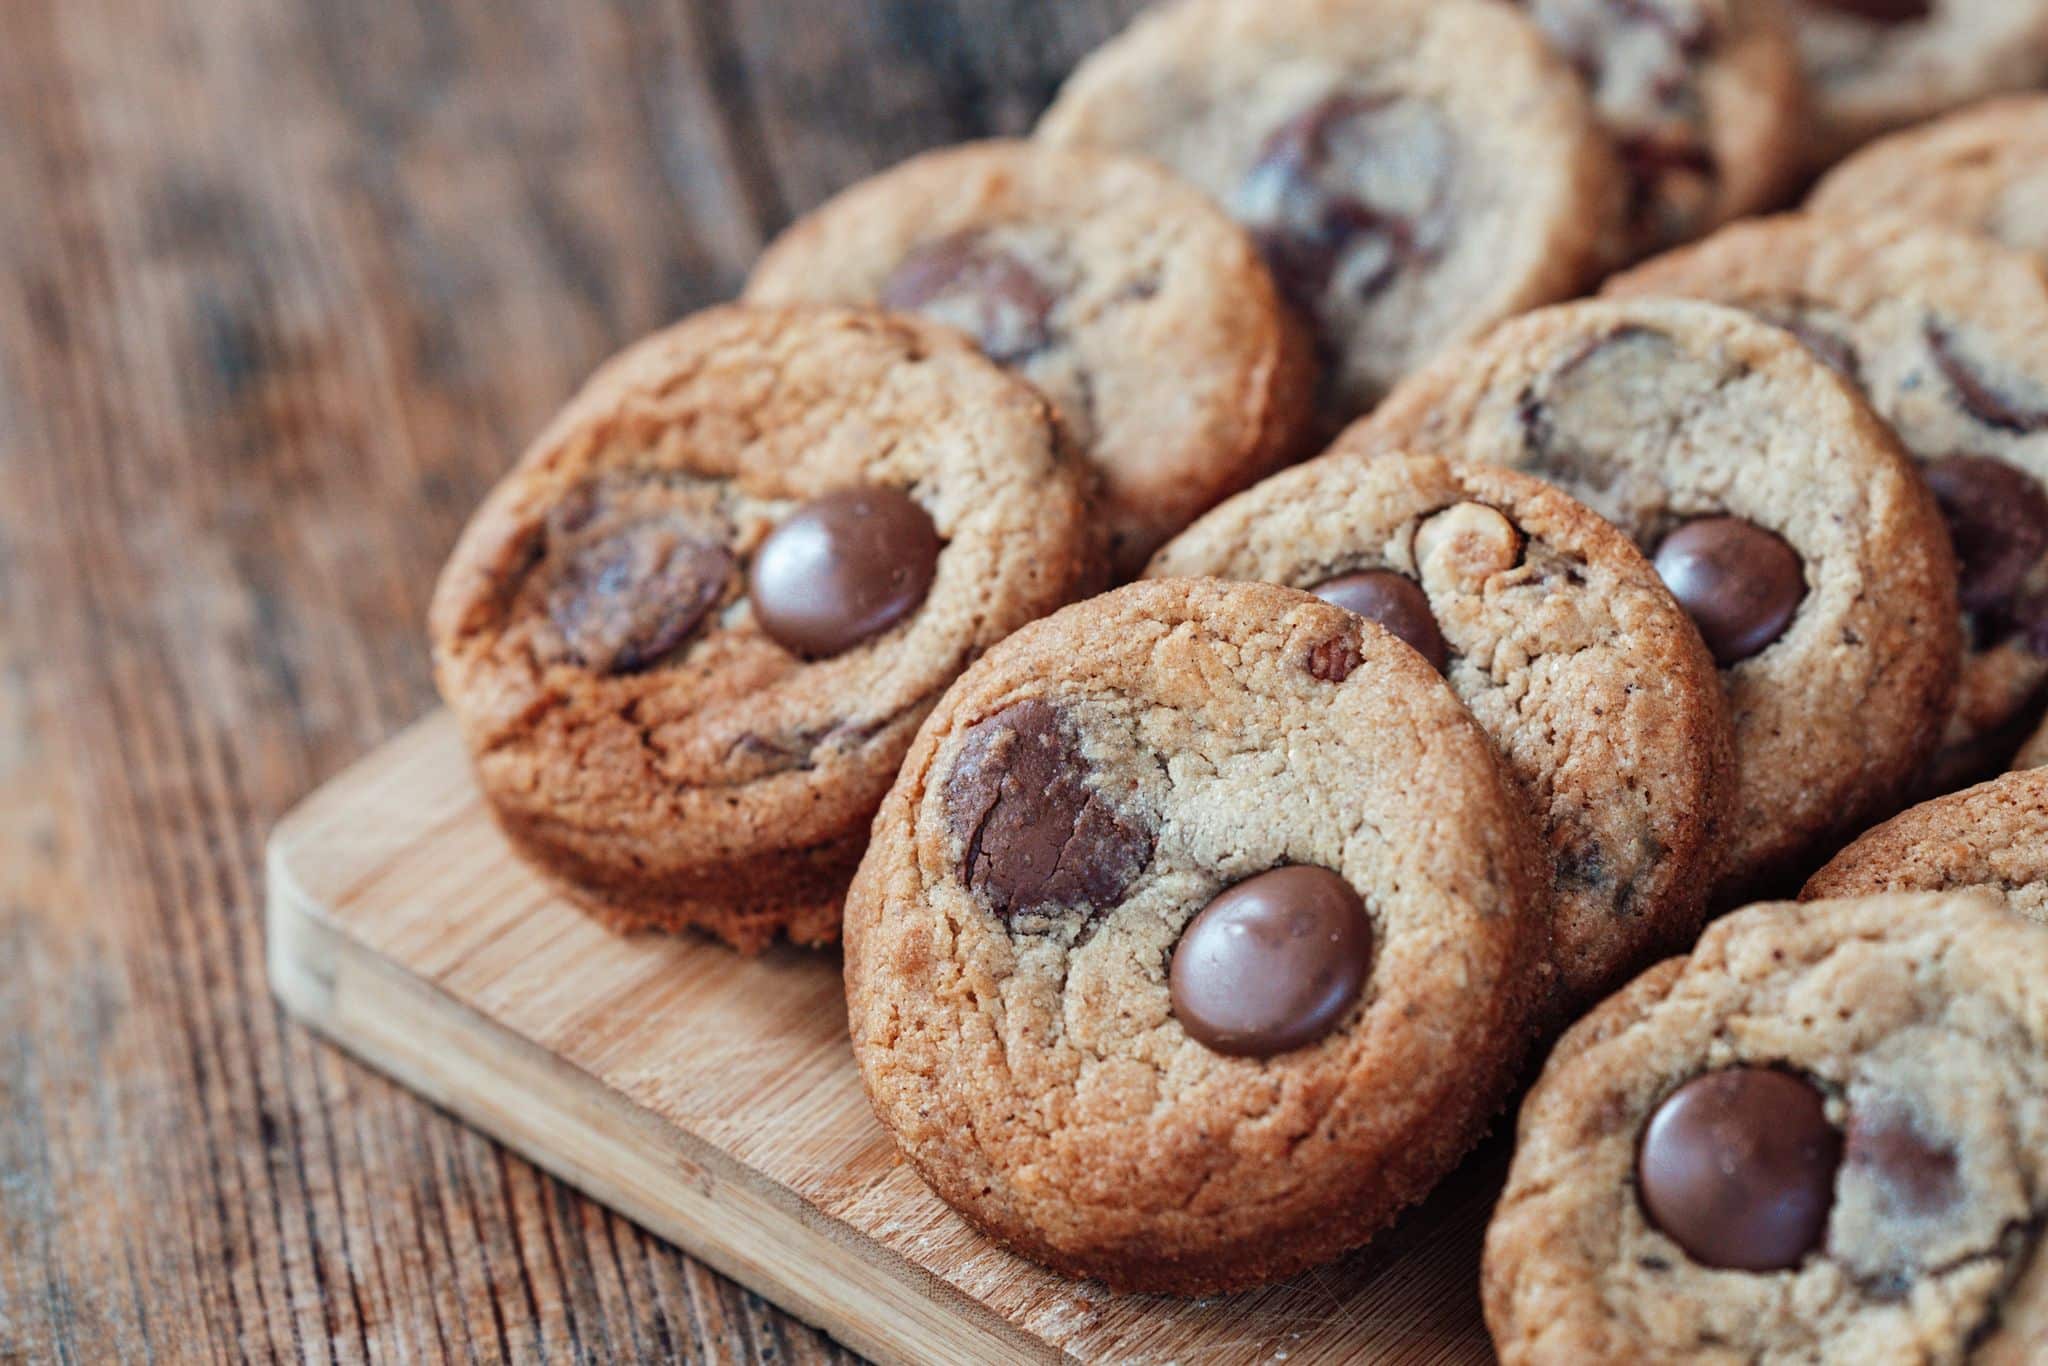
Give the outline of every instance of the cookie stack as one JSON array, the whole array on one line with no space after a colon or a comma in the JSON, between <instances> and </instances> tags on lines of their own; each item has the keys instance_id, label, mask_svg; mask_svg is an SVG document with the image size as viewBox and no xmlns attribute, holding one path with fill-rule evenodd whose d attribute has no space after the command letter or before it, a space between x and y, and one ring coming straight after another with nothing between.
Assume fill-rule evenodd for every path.
<instances>
[{"instance_id":1,"label":"cookie stack","mask_svg":"<svg viewBox=\"0 0 2048 1366\"><path fill-rule=\"evenodd\" d=\"M851 1039L877 1115L930 1186L987 1234L1052 1267L1128 1289L1203 1295L1281 1277L1360 1245L1448 1173L1510 1099L1532 1044L1564 1035L1531 1095L1485 1269L1488 1318L1506 1360L2048 1358L2048 1278L2032 1255L2048 1208L2048 784L2032 772L1957 791L2007 763L2048 694L2048 97L2008 97L1872 144L1823 178L1805 214L1750 218L1855 144L1973 97L2048 83L2048 2L1766 0L1172 0L1081 65L1032 138L932 152L841 194L770 246L738 303L690 318L606 364L487 499L447 565L432 608L437 674L513 847L617 929L707 930L742 951L844 938ZM1808 900L1710 916L1807 880Z\"/></svg>"}]
</instances>

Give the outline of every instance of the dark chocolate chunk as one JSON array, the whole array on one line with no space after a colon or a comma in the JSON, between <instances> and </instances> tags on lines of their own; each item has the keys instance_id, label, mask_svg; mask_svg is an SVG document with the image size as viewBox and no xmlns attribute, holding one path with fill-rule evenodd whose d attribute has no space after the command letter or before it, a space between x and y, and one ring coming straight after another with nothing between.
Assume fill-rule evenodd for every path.
<instances>
[{"instance_id":1,"label":"dark chocolate chunk","mask_svg":"<svg viewBox=\"0 0 2048 1366\"><path fill-rule=\"evenodd\" d=\"M1842 1158L1842 1137L1826 1119L1823 1096L1809 1083L1786 1073L1764 1068L1738 1067L1698 1077L1664 1100L1645 1129L1638 1155L1638 1180L1643 1205L1652 1223L1699 1263L1719 1269L1768 1272L1795 1268L1822 1240L1832 1208L1835 1176Z\"/></svg>"},{"instance_id":2,"label":"dark chocolate chunk","mask_svg":"<svg viewBox=\"0 0 2048 1366\"><path fill-rule=\"evenodd\" d=\"M1655 567L1675 598L1689 612L1718 663L1727 668L1758 654L1780 638L1791 623L1807 593L1803 563L1796 551L1778 536L1744 520L1729 516L1692 521L1667 537L1656 553Z\"/></svg>"},{"instance_id":3,"label":"dark chocolate chunk","mask_svg":"<svg viewBox=\"0 0 2048 1366\"><path fill-rule=\"evenodd\" d=\"M935 578L941 543L930 515L910 496L893 488L865 487L832 493L799 509L763 541L749 568L748 584L756 619L769 636L794 653L814 658L838 654L890 629L920 608Z\"/></svg>"},{"instance_id":4,"label":"dark chocolate chunk","mask_svg":"<svg viewBox=\"0 0 2048 1366\"><path fill-rule=\"evenodd\" d=\"M2025 435L2048 430L2048 404L2027 401L2011 394L2008 387L2019 380L2007 380L2004 385L1984 375L1980 367L1963 353L1961 342L1953 330L1938 322L1928 322L1926 336L1932 357L1966 410L1980 422L2000 430Z\"/></svg>"},{"instance_id":5,"label":"dark chocolate chunk","mask_svg":"<svg viewBox=\"0 0 2048 1366\"><path fill-rule=\"evenodd\" d=\"M1917 1216L1936 1215L1954 1206L1962 1195L1955 1149L1925 1136L1909 1110L1893 1104L1855 1112L1848 1123L1844 1162L1867 1173L1875 1180L1886 1203L1898 1214Z\"/></svg>"},{"instance_id":6,"label":"dark chocolate chunk","mask_svg":"<svg viewBox=\"0 0 2048 1366\"><path fill-rule=\"evenodd\" d=\"M1015 254L990 243L984 234L970 230L943 237L917 247L896 268L880 290L880 306L891 311L916 313L965 331L990 358L1004 364L1018 364L1050 346L1053 339L1050 319L1058 294Z\"/></svg>"},{"instance_id":7,"label":"dark chocolate chunk","mask_svg":"<svg viewBox=\"0 0 2048 1366\"><path fill-rule=\"evenodd\" d=\"M1005 919L1076 909L1092 914L1117 906L1152 859L1153 838L1138 820L1120 811L1094 784L1091 766L1070 724L1054 703L1033 699L1015 703L969 729L943 789L949 826L963 845L959 878Z\"/></svg>"},{"instance_id":8,"label":"dark chocolate chunk","mask_svg":"<svg viewBox=\"0 0 2048 1366\"><path fill-rule=\"evenodd\" d=\"M1172 956L1169 984L1174 1015L1191 1037L1215 1052L1233 1056L1270 1057L1321 1040L1342 1021L1362 991L1373 959L1373 930L1361 898L1342 877L1324 868L1296 865L1279 868L1237 884L1212 901L1190 922Z\"/></svg>"},{"instance_id":9,"label":"dark chocolate chunk","mask_svg":"<svg viewBox=\"0 0 2048 1366\"><path fill-rule=\"evenodd\" d=\"M1961 593L1964 610L1974 613L2002 613L2048 552L2048 493L2035 478L2004 462L1987 456L1961 455L1929 463L1923 471L1948 524L1961 568Z\"/></svg>"},{"instance_id":10,"label":"dark chocolate chunk","mask_svg":"<svg viewBox=\"0 0 2048 1366\"><path fill-rule=\"evenodd\" d=\"M1318 598L1378 623L1423 655L1440 672L1447 667L1450 651L1433 614L1427 596L1418 584L1402 575L1388 570L1371 570L1344 575L1322 583L1312 590Z\"/></svg>"},{"instance_id":11,"label":"dark chocolate chunk","mask_svg":"<svg viewBox=\"0 0 2048 1366\"><path fill-rule=\"evenodd\" d=\"M599 674L618 675L642 671L679 646L722 599L735 566L729 550L702 522L681 512L615 509L604 493L586 487L565 498L549 522L546 609L570 659Z\"/></svg>"},{"instance_id":12,"label":"dark chocolate chunk","mask_svg":"<svg viewBox=\"0 0 2048 1366\"><path fill-rule=\"evenodd\" d=\"M1434 255L1456 154L1456 141L1442 115L1421 100L1340 92L1317 102L1272 132L1233 199L1233 208L1257 238L1283 289L1301 307L1314 311L1333 290L1357 302L1372 299L1398 276Z\"/></svg>"}]
</instances>

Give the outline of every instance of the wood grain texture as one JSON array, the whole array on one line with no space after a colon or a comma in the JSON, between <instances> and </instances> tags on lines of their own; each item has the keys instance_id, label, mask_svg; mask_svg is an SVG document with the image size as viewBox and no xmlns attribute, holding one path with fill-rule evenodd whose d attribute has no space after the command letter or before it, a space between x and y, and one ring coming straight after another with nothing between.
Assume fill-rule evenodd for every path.
<instances>
[{"instance_id":1,"label":"wood grain texture","mask_svg":"<svg viewBox=\"0 0 2048 1366\"><path fill-rule=\"evenodd\" d=\"M843 184L930 144L1026 126L1070 64L1138 8L1134 0L8 0L0 6L0 1231L0 1359L841 1359L839 1348L286 1023L263 986L261 840L290 804L432 705L420 624L433 574L469 509L529 435L607 351L734 288L766 233Z\"/></svg>"},{"instance_id":2,"label":"wood grain texture","mask_svg":"<svg viewBox=\"0 0 2048 1366\"><path fill-rule=\"evenodd\" d=\"M1492 1359L1477 1309L1478 1244L1500 1177L1499 1144L1364 1253L1266 1289L1204 1302L1121 1295L1049 1274L982 1239L920 1184L871 1115L847 1046L843 990L836 956L784 948L751 962L703 939L617 938L578 913L518 862L482 807L454 721L443 713L409 731L321 790L277 829L270 851L270 968L280 996L317 1028L651 1229L664 1234L860 1350L889 1361L1144 1363L1478 1363Z\"/></svg>"}]
</instances>

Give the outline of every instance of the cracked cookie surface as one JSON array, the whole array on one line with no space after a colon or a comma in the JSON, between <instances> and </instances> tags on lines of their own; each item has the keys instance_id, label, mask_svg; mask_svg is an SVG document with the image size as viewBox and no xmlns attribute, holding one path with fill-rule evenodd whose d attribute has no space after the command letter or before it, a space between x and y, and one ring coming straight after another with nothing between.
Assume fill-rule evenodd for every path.
<instances>
[{"instance_id":1,"label":"cracked cookie surface","mask_svg":"<svg viewBox=\"0 0 2048 1366\"><path fill-rule=\"evenodd\" d=\"M1801 896L1806 899L1869 895L1883 892L1980 891L1996 897L2027 918L2048 924L2048 768L2015 772L1912 808L1854 841L1810 880Z\"/></svg>"},{"instance_id":2,"label":"cracked cookie surface","mask_svg":"<svg viewBox=\"0 0 2048 1366\"><path fill-rule=\"evenodd\" d=\"M1517 468L1552 482L1615 523L1652 556L1721 659L1738 761L1736 810L1726 853L1724 894L1778 883L1829 839L1856 830L1891 807L1925 763L1951 710L1961 650L1953 556L1937 505L1892 434L1851 388L1791 336L1733 309L1694 301L1644 299L1571 304L1515 319L1422 372L1340 440L1336 451L1364 454L1423 452Z\"/></svg>"},{"instance_id":3,"label":"cracked cookie surface","mask_svg":"<svg viewBox=\"0 0 2048 1366\"><path fill-rule=\"evenodd\" d=\"M1882 211L1904 213L1979 232L2048 261L2048 95L2028 95L1991 101L1875 142L1831 171L1816 187L1806 203L1811 211L1845 219Z\"/></svg>"},{"instance_id":4,"label":"cracked cookie surface","mask_svg":"<svg viewBox=\"0 0 2048 1366\"><path fill-rule=\"evenodd\" d=\"M1690 956L1654 968L1567 1033L1523 1106L1509 1183L1488 1231L1482 1278L1488 1324L1505 1366L1681 1360L1716 1363L1970 1363L2018 1366L2048 1353L2048 1263L2039 1250L2048 1182L2048 932L1977 895L1956 893L1752 907L1713 925Z\"/></svg>"},{"instance_id":5,"label":"cracked cookie surface","mask_svg":"<svg viewBox=\"0 0 2048 1366\"><path fill-rule=\"evenodd\" d=\"M1150 163L1105 152L1018 142L984 142L923 155L843 193L789 229L768 248L748 283L747 298L760 303L818 302L902 309L957 326L1052 398L1074 438L1102 474L1112 564L1124 577L1134 575L1157 546L1202 511L1295 455L1308 420L1315 384L1314 358L1249 237L1198 190Z\"/></svg>"},{"instance_id":6,"label":"cracked cookie surface","mask_svg":"<svg viewBox=\"0 0 2048 1366\"><path fill-rule=\"evenodd\" d=\"M518 849L600 919L621 929L702 927L756 951L779 933L812 944L836 938L841 894L864 845L867 825L925 713L972 658L1013 629L1073 599L1100 573L1083 469L1066 448L1047 402L943 327L842 310L723 308L701 314L630 348L601 368L484 501L443 570L430 615L438 687L461 722L486 799Z\"/></svg>"},{"instance_id":7,"label":"cracked cookie surface","mask_svg":"<svg viewBox=\"0 0 2048 1366\"><path fill-rule=\"evenodd\" d=\"M1390 455L1371 460L1333 456L1286 471L1214 510L1164 548L1147 571L1153 577L1204 575L1298 587L1350 607L1344 588L1362 575L1391 574L1421 595L1421 612L1443 647L1436 661L1452 688L1485 728L1532 804L1549 857L1556 1009L1564 1013L1600 997L1655 956L1680 949L1696 934L1720 860L1719 839L1733 792L1733 757L1724 700L1713 660L1650 564L1619 531L1560 491L1533 478L1497 467L1454 464L1435 457ZM1353 608L1409 636L1366 601Z\"/></svg>"},{"instance_id":8,"label":"cracked cookie surface","mask_svg":"<svg viewBox=\"0 0 2048 1366\"><path fill-rule=\"evenodd\" d=\"M1786 0L1810 90L1813 130L1809 162L1817 167L1837 159L1873 137L1994 95L2037 87L2048 79L2048 0Z\"/></svg>"},{"instance_id":9,"label":"cracked cookie surface","mask_svg":"<svg viewBox=\"0 0 2048 1366\"><path fill-rule=\"evenodd\" d=\"M1581 82L1524 15L1491 0L1179 0L1152 10L1081 64L1039 126L1038 138L1055 144L1096 146L1153 157L1219 199L1262 245L1283 289L1316 324L1328 367L1324 404L1333 423L1369 408L1392 383L1442 347L1498 319L1583 288L1614 237L1622 210L1622 174Z\"/></svg>"},{"instance_id":10,"label":"cracked cookie surface","mask_svg":"<svg viewBox=\"0 0 2048 1366\"><path fill-rule=\"evenodd\" d=\"M1734 305L1794 332L1865 395L1923 468L1949 525L1960 560L1962 612L1968 645L1957 706L1925 786L1940 792L1977 780L2002 765L2014 741L2010 732L2048 685L2048 271L2036 258L1978 236L1900 216L1881 215L1851 220L1795 215L1740 224L1608 283L1609 296L1682 295Z\"/></svg>"},{"instance_id":11,"label":"cracked cookie surface","mask_svg":"<svg viewBox=\"0 0 2048 1366\"><path fill-rule=\"evenodd\" d=\"M984 1232L1055 1269L1131 1289L1196 1295L1278 1278L1363 1243L1450 1170L1496 1110L1524 1042L1544 928L1541 867L1527 813L1476 724L1426 662L1374 625L1304 594L1268 585L1156 579L1088 601L1023 629L964 674L926 723L883 809L847 903L846 976L853 1046L877 1115L930 1186Z\"/></svg>"}]
</instances>

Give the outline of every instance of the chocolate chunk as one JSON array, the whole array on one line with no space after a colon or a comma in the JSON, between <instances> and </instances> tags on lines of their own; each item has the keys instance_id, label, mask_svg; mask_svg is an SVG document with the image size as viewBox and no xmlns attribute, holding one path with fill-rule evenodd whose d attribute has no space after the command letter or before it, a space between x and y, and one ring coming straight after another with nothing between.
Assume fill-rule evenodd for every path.
<instances>
[{"instance_id":1,"label":"chocolate chunk","mask_svg":"<svg viewBox=\"0 0 2048 1366\"><path fill-rule=\"evenodd\" d=\"M1874 1179L1883 1198L1895 1213L1922 1217L1938 1214L1953 1207L1961 1197L1957 1155L1952 1148L1924 1136L1909 1111L1899 1106L1885 1106L1853 1114L1848 1124L1844 1160L1849 1166L1865 1171Z\"/></svg>"},{"instance_id":2,"label":"chocolate chunk","mask_svg":"<svg viewBox=\"0 0 2048 1366\"><path fill-rule=\"evenodd\" d=\"M1934 0L1807 0L1812 3L1876 23L1895 24L1926 21L1934 12Z\"/></svg>"},{"instance_id":3,"label":"chocolate chunk","mask_svg":"<svg viewBox=\"0 0 2048 1366\"><path fill-rule=\"evenodd\" d=\"M1858 349L1833 323L1822 320L1814 310L1797 306L1780 309L1753 309L1760 318L1793 333L1811 352L1844 379L1861 389L1863 385L1862 361Z\"/></svg>"},{"instance_id":4,"label":"chocolate chunk","mask_svg":"<svg viewBox=\"0 0 2048 1366\"><path fill-rule=\"evenodd\" d=\"M1685 349L1668 332L1630 323L1588 341L1555 365L1521 396L1518 413L1536 473L1596 494L1605 492L1627 477L1624 455L1629 448L1660 439L1675 427L1693 396L1712 392L1727 376L1716 364Z\"/></svg>"},{"instance_id":5,"label":"chocolate chunk","mask_svg":"<svg viewBox=\"0 0 2048 1366\"><path fill-rule=\"evenodd\" d=\"M991 359L1004 364L1018 364L1050 346L1053 340L1050 319L1058 294L1015 254L992 244L984 234L970 230L943 237L916 247L896 268L881 288L879 302L887 310L919 314L965 331Z\"/></svg>"},{"instance_id":6,"label":"chocolate chunk","mask_svg":"<svg viewBox=\"0 0 2048 1366\"><path fill-rule=\"evenodd\" d=\"M1139 822L1123 813L1091 782L1092 769L1065 715L1052 703L1033 699L1014 704L969 729L943 791L948 824L965 848L958 876L999 915L1007 919L1077 908L1091 914L1117 906L1151 860L1154 839Z\"/></svg>"},{"instance_id":7,"label":"chocolate chunk","mask_svg":"<svg viewBox=\"0 0 2048 1366\"><path fill-rule=\"evenodd\" d=\"M1379 624L1423 655L1440 673L1447 667L1450 651L1422 588L1406 577L1388 570L1371 570L1340 576L1316 586L1312 591L1323 600Z\"/></svg>"},{"instance_id":8,"label":"chocolate chunk","mask_svg":"<svg viewBox=\"0 0 2048 1366\"><path fill-rule=\"evenodd\" d=\"M679 646L723 597L733 569L733 556L708 526L682 512L615 509L609 495L587 486L566 497L549 520L546 609L570 659L599 674L618 675L642 671Z\"/></svg>"},{"instance_id":9,"label":"chocolate chunk","mask_svg":"<svg viewBox=\"0 0 2048 1366\"><path fill-rule=\"evenodd\" d=\"M2030 475L2002 461L1987 456L1961 455L1929 463L1923 471L1948 523L1961 568L1961 596L1965 610L1974 613L2001 613L2048 552L2048 492Z\"/></svg>"},{"instance_id":10,"label":"chocolate chunk","mask_svg":"<svg viewBox=\"0 0 2048 1366\"><path fill-rule=\"evenodd\" d=\"M1653 1224L1701 1264L1719 1269L1765 1272L1793 1269L1821 1242L1833 1204L1834 1179L1842 1157L1842 1137L1826 1119L1823 1096L1807 1081L1773 1069L1738 1067L1696 1078L1665 1099L1646 1127L1638 1154L1638 1184L1645 1210Z\"/></svg>"},{"instance_id":11,"label":"chocolate chunk","mask_svg":"<svg viewBox=\"0 0 2048 1366\"><path fill-rule=\"evenodd\" d=\"M1258 240L1283 289L1301 307L1314 311L1332 290L1357 302L1369 301L1403 272L1430 258L1436 250L1456 152L1455 138L1440 113L1418 100L1340 92L1318 102L1272 132L1233 198L1233 209Z\"/></svg>"},{"instance_id":12,"label":"chocolate chunk","mask_svg":"<svg viewBox=\"0 0 2048 1366\"><path fill-rule=\"evenodd\" d=\"M1692 617L1720 666L1728 668L1760 653L1785 633L1807 593L1802 558L1782 538L1751 523L1731 516L1692 521L1667 537L1656 553L1655 566L1672 594Z\"/></svg>"},{"instance_id":13,"label":"chocolate chunk","mask_svg":"<svg viewBox=\"0 0 2048 1366\"><path fill-rule=\"evenodd\" d=\"M2022 435L2048 430L2048 406L2028 403L2011 395L1984 374L1962 351L1960 341L1953 331L1938 322L1930 322L1926 329L1926 339L1936 364L1955 391L1964 408L1976 419L1991 427Z\"/></svg>"},{"instance_id":14,"label":"chocolate chunk","mask_svg":"<svg viewBox=\"0 0 2048 1366\"><path fill-rule=\"evenodd\" d=\"M1344 879L1321 867L1296 865L1279 868L1239 883L1216 898L1191 921L1174 952L1169 972L1173 1014L1190 1036L1213 1051L1232 1056L1267 1058L1321 1040L1341 1022L1362 991L1373 958L1373 934L1363 901Z\"/></svg>"},{"instance_id":15,"label":"chocolate chunk","mask_svg":"<svg viewBox=\"0 0 2048 1366\"><path fill-rule=\"evenodd\" d=\"M756 619L769 636L794 653L815 658L838 654L887 630L920 608L934 580L941 544L930 515L911 496L894 489L871 487L844 490L825 496L798 510L764 540L749 567L748 583Z\"/></svg>"},{"instance_id":16,"label":"chocolate chunk","mask_svg":"<svg viewBox=\"0 0 2048 1366\"><path fill-rule=\"evenodd\" d=\"M1309 673L1320 682L1341 683L1347 680L1363 660L1357 642L1348 636L1337 636L1324 641L1311 649L1307 664Z\"/></svg>"}]
</instances>

